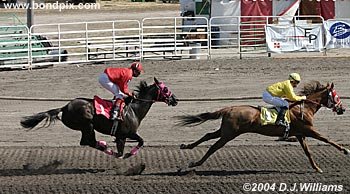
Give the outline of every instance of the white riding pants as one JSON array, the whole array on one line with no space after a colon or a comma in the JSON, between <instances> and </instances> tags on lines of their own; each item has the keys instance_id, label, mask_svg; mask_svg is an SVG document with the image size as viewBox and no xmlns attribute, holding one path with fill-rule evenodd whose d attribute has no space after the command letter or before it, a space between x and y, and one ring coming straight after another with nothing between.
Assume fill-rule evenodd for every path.
<instances>
[{"instance_id":1,"label":"white riding pants","mask_svg":"<svg viewBox=\"0 0 350 194\"><path fill-rule=\"evenodd\" d=\"M123 99L124 96L127 96L122 92L120 91L119 86L110 81L107 74L106 73L102 73L99 77L99 83L106 89L112 93L115 97L115 98L119 99Z\"/></svg>"},{"instance_id":2,"label":"white riding pants","mask_svg":"<svg viewBox=\"0 0 350 194\"><path fill-rule=\"evenodd\" d=\"M264 91L262 95L263 99L263 101L269 104L276 106L279 112L280 107L287 107L287 109L289 105L287 101L279 97L275 97L270 94L269 92L265 91Z\"/></svg>"}]
</instances>

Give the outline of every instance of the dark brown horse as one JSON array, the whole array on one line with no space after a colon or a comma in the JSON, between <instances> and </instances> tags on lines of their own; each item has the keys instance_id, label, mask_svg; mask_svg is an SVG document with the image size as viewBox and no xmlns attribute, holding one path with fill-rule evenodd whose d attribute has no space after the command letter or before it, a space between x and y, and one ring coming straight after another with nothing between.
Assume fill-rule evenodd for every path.
<instances>
[{"instance_id":1,"label":"dark brown horse","mask_svg":"<svg viewBox=\"0 0 350 194\"><path fill-rule=\"evenodd\" d=\"M132 100L125 110L126 114L123 122L119 124L116 134L114 134L118 152L116 154L111 150L107 149L107 144L103 141L96 141L95 130L103 134L110 135L113 122L102 115L95 114L95 109L93 103L93 99L78 98L71 101L65 107L50 110L45 112L38 113L32 116L24 117L21 123L22 127L31 129L38 125L42 121L46 118L46 122L44 125L49 126L54 120L58 119L62 121L64 125L74 130L78 130L82 132L82 137L79 145L87 145L102 151L110 155L117 157L123 156L125 143L127 138L138 141L138 145L132 149L130 153L125 154L125 158L135 155L143 145L144 141L137 133L138 128L154 102L164 102L169 105L176 106L177 104L177 100L175 96L165 84L154 78L154 84L150 85L143 81L142 81L138 87L138 94L137 98ZM60 112L62 112L61 118L57 117Z\"/></svg>"},{"instance_id":2,"label":"dark brown horse","mask_svg":"<svg viewBox=\"0 0 350 194\"><path fill-rule=\"evenodd\" d=\"M202 142L217 138L221 138L213 145L212 145L202 159L196 162L191 162L188 167L194 167L202 165L213 153L238 136L245 133L256 133L268 136L283 136L285 130L283 126L267 125L261 126L260 113L260 109L252 106L232 106L213 112L204 113L193 116L180 116L179 118L181 122L178 124L183 126L190 125L188 126L198 125L208 120L214 120L222 117L221 127L217 131L207 134L197 141L189 145L182 144L180 148L183 149L192 149L197 146ZM311 137L330 144L349 156L350 150L343 147L329 140L320 134L314 126L313 121L314 114L322 107L332 108L338 114L342 114L345 110L342 106L340 99L336 93L333 84L327 84L327 86L323 86L316 80L305 85L302 94L307 96L307 100L303 102L297 102L290 104L290 116L291 120L289 136L296 136L309 160L313 168L318 172L322 172L322 170L317 166L312 157L304 137ZM301 108L302 103L304 103L304 108Z\"/></svg>"}]
</instances>

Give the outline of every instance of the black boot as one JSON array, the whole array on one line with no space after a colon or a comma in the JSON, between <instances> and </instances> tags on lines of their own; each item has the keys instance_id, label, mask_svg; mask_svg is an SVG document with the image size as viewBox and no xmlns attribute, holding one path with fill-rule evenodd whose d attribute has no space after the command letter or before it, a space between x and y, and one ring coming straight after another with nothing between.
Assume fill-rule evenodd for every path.
<instances>
[{"instance_id":1,"label":"black boot","mask_svg":"<svg viewBox=\"0 0 350 194\"><path fill-rule=\"evenodd\" d=\"M280 111L278 113L277 118L275 123L276 125L280 125L284 126L286 125L284 119L285 114L288 109L287 107L280 107Z\"/></svg>"}]
</instances>

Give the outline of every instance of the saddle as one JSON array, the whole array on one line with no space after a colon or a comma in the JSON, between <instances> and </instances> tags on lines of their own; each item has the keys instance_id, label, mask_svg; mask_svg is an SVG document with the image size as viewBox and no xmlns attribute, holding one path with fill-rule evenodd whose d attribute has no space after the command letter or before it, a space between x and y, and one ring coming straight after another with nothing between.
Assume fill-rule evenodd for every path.
<instances>
[{"instance_id":1,"label":"saddle","mask_svg":"<svg viewBox=\"0 0 350 194\"><path fill-rule=\"evenodd\" d=\"M113 108L113 102L110 100L106 100L101 98L97 96L94 96L94 100L93 100L95 111L96 114L105 116L106 118L110 120L111 116L111 111ZM111 134L112 136L116 135L117 129L118 129L118 125L120 121L116 120L114 120L113 123L111 130ZM122 114L125 116L126 112L125 111L125 107L132 101L131 98L126 98L125 101L125 106Z\"/></svg>"},{"instance_id":2,"label":"saddle","mask_svg":"<svg viewBox=\"0 0 350 194\"><path fill-rule=\"evenodd\" d=\"M103 99L97 96L94 96L94 101L93 99L95 111L96 114L105 116L108 119L110 119L111 115L112 114L110 114L113 107L113 105L112 101Z\"/></svg>"},{"instance_id":3,"label":"saddle","mask_svg":"<svg viewBox=\"0 0 350 194\"><path fill-rule=\"evenodd\" d=\"M97 96L94 96L94 103L95 113L100 115L100 114L104 116L108 119L112 116L111 113L111 112L113 108L113 102L110 100L106 100L101 98ZM125 99L125 104L124 108L130 103L130 101L129 99ZM123 109L123 113L122 113L125 117L125 112Z\"/></svg>"},{"instance_id":4,"label":"saddle","mask_svg":"<svg viewBox=\"0 0 350 194\"><path fill-rule=\"evenodd\" d=\"M277 107L259 107L261 111L260 116L261 121L261 125L275 125L276 120L277 118L278 112L276 108ZM289 111L286 111L286 113L284 117L285 123L286 121L289 125L291 121Z\"/></svg>"}]
</instances>

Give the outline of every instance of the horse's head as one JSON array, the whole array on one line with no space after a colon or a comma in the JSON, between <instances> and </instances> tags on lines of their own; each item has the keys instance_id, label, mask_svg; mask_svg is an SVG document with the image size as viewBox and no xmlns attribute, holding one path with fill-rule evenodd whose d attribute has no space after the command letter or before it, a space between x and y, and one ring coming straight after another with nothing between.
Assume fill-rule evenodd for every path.
<instances>
[{"instance_id":1,"label":"horse's head","mask_svg":"<svg viewBox=\"0 0 350 194\"><path fill-rule=\"evenodd\" d=\"M157 96L155 100L157 101L164 102L170 106L176 106L178 104L176 96L172 93L170 89L162 82L159 82L154 76L154 84L157 88Z\"/></svg>"},{"instance_id":2,"label":"horse's head","mask_svg":"<svg viewBox=\"0 0 350 194\"><path fill-rule=\"evenodd\" d=\"M308 99L317 99L317 97L320 101L318 102L323 106L331 109L339 115L343 114L345 110L342 105L342 103L335 89L334 88L334 84L329 84L329 83L325 86L321 84L317 81L312 81L306 84L305 84L303 89L302 94L308 96Z\"/></svg>"},{"instance_id":3,"label":"horse's head","mask_svg":"<svg viewBox=\"0 0 350 194\"><path fill-rule=\"evenodd\" d=\"M329 82L326 87L327 89L327 100L323 101L325 102L322 104L328 108L332 108L330 109L334 110L332 111L337 113L337 115L342 115L344 113L345 109L343 106L339 96L334 88L334 84L333 83L329 84Z\"/></svg>"}]
</instances>

